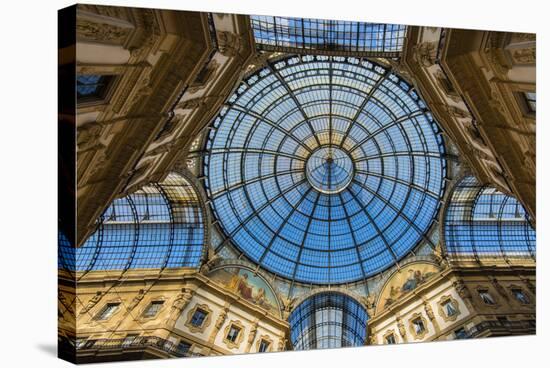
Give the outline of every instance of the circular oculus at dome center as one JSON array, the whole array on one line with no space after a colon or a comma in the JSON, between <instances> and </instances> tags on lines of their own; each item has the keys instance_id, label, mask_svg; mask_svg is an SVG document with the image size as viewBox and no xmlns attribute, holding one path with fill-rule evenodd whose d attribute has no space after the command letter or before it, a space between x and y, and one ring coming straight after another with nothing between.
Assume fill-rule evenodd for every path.
<instances>
[{"instance_id":1,"label":"circular oculus at dome center","mask_svg":"<svg viewBox=\"0 0 550 368\"><path fill-rule=\"evenodd\" d=\"M310 184L317 190L322 193L329 194L333 194L338 193L345 189L350 183L353 177L353 163L350 157L342 150L337 147L330 146L317 149L307 160L306 167L306 176Z\"/></svg>"},{"instance_id":2,"label":"circular oculus at dome center","mask_svg":"<svg viewBox=\"0 0 550 368\"><path fill-rule=\"evenodd\" d=\"M272 62L244 79L213 122L208 136L204 161L205 185L214 214L225 236L254 263L286 279L313 284L339 284L353 282L378 274L396 263L427 238L427 233L437 215L445 185L446 168L444 143L439 129L426 105L410 85L391 71L369 60L348 57L311 56L289 56Z\"/></svg>"}]
</instances>

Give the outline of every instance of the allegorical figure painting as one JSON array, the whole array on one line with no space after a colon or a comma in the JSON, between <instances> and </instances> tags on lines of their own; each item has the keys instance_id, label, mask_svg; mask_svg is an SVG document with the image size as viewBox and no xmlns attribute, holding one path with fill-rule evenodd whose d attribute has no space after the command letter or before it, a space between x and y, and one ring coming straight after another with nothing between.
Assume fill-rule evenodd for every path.
<instances>
[{"instance_id":1,"label":"allegorical figure painting","mask_svg":"<svg viewBox=\"0 0 550 368\"><path fill-rule=\"evenodd\" d=\"M427 263L416 263L406 266L392 276L386 285L381 294L379 305L384 308L389 306L424 283L438 271L435 265Z\"/></svg>"},{"instance_id":2,"label":"allegorical figure painting","mask_svg":"<svg viewBox=\"0 0 550 368\"><path fill-rule=\"evenodd\" d=\"M223 285L229 290L235 293L244 299L265 309L270 310L277 310L277 302L275 296L269 287L261 277L246 269L235 267L226 267L212 272L210 276L213 280L217 281Z\"/></svg>"}]
</instances>

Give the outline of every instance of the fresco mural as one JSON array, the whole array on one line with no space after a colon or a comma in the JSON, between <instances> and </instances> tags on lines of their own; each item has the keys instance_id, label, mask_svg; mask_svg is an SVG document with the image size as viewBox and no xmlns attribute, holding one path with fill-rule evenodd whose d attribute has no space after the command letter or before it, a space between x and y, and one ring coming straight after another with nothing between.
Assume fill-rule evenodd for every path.
<instances>
[{"instance_id":1,"label":"fresco mural","mask_svg":"<svg viewBox=\"0 0 550 368\"><path fill-rule=\"evenodd\" d=\"M381 293L380 296L377 307L377 313L388 307L421 285L438 272L438 270L436 266L430 263L414 263L404 267L399 271L395 273L391 277Z\"/></svg>"},{"instance_id":2,"label":"fresco mural","mask_svg":"<svg viewBox=\"0 0 550 368\"><path fill-rule=\"evenodd\" d=\"M210 277L221 284L227 289L235 293L244 299L269 311L278 312L278 304L275 296L268 285L261 277L246 269L238 267L226 267L214 271L209 274Z\"/></svg>"}]
</instances>

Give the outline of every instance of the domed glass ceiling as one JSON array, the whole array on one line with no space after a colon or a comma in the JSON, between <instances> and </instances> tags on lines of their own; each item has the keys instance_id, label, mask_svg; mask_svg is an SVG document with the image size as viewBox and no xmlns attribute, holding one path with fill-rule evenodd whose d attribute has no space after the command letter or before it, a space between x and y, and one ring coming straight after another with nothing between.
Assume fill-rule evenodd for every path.
<instances>
[{"instance_id":1,"label":"domed glass ceiling","mask_svg":"<svg viewBox=\"0 0 550 368\"><path fill-rule=\"evenodd\" d=\"M205 158L206 186L214 213L227 237L254 262L283 277L305 283L326 284L352 282L374 275L396 263L409 252L424 238L439 208L446 170L443 141L438 128L426 106L409 84L388 70L365 59L321 56L294 56L274 62L245 79L230 98L213 124L206 146L208 153Z\"/></svg>"}]
</instances>

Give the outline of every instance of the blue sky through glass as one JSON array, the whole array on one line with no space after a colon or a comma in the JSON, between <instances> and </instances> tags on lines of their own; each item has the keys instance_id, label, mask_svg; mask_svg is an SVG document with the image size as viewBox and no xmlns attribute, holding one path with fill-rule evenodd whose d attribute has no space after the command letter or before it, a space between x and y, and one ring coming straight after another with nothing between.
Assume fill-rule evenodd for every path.
<instances>
[{"instance_id":1,"label":"blue sky through glass","mask_svg":"<svg viewBox=\"0 0 550 368\"><path fill-rule=\"evenodd\" d=\"M142 268L153 269L184 267L198 267L204 251L204 224L202 211L195 190L184 178L177 174L171 174L161 183L147 186L128 196L114 200L98 221L98 228L81 247L74 249L63 234L59 233L59 267L70 271L121 270Z\"/></svg>"},{"instance_id":2,"label":"blue sky through glass","mask_svg":"<svg viewBox=\"0 0 550 368\"><path fill-rule=\"evenodd\" d=\"M251 16L251 22L256 44L261 49L271 50L277 48L303 50L314 50L360 52L401 52L407 27L403 25L330 20L266 16Z\"/></svg>"},{"instance_id":3,"label":"blue sky through glass","mask_svg":"<svg viewBox=\"0 0 550 368\"><path fill-rule=\"evenodd\" d=\"M461 179L453 191L445 216L445 225L444 229L446 250L451 256L463 257L536 258L536 240L535 231L528 222L526 213L520 202L513 197L505 194L493 188L480 184L474 176L468 176Z\"/></svg>"},{"instance_id":4,"label":"blue sky through glass","mask_svg":"<svg viewBox=\"0 0 550 368\"><path fill-rule=\"evenodd\" d=\"M343 294L332 292L326 292L313 295L305 300L293 310L289 317L290 331L290 337L294 350L304 350L324 348L336 348L352 346L361 346L365 344L368 316L364 308L354 299Z\"/></svg>"},{"instance_id":5,"label":"blue sky through glass","mask_svg":"<svg viewBox=\"0 0 550 368\"><path fill-rule=\"evenodd\" d=\"M216 215L226 235L254 262L279 275L306 283L328 284L354 281L380 272L395 263L410 251L423 239L437 212L444 184L445 167L443 141L436 124L420 98L409 85L386 69L369 61L352 58L320 56L296 56L276 61L243 81L215 121L206 147L209 153L205 159L206 186ZM306 166L310 157L322 147L332 147L350 157L353 165L353 177L344 190L329 194L319 191L306 176Z\"/></svg>"}]
</instances>

